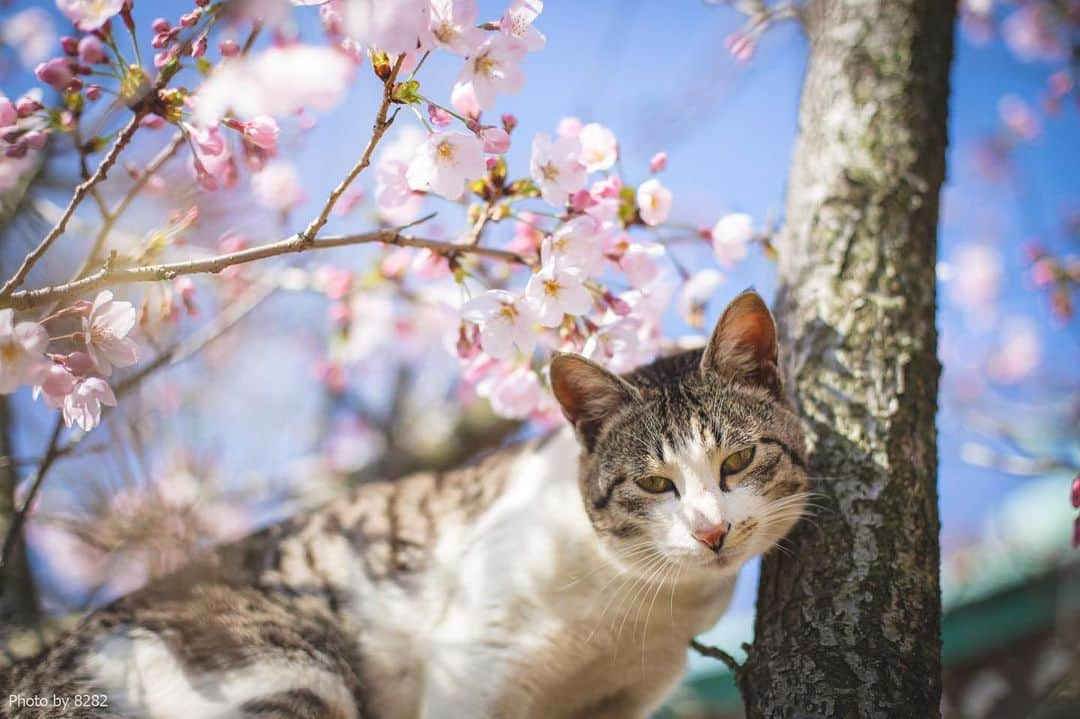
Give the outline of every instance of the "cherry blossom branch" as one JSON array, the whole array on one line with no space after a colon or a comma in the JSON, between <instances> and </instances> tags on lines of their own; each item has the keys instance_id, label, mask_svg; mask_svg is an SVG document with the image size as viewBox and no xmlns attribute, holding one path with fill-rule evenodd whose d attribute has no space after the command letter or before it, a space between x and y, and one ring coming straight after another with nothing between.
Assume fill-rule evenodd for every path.
<instances>
[{"instance_id":1,"label":"cherry blossom branch","mask_svg":"<svg viewBox=\"0 0 1080 719\"><path fill-rule=\"evenodd\" d=\"M324 249L372 243L426 249L448 257L465 254L470 254L526 266L535 266L535 260L511 251L475 245L464 245L401 234L403 230L431 219L434 215L429 215L408 225L352 235L333 236L309 240L301 234L295 234L283 240L220 255L194 260L126 268L116 268L107 263L105 267L82 279L54 286L17 292L6 298L0 298L0 308L28 309L46 303L67 300L103 287L116 285L170 280L182 275L197 274L216 274L229 267L281 255Z\"/></svg>"},{"instance_id":2,"label":"cherry blossom branch","mask_svg":"<svg viewBox=\"0 0 1080 719\"><path fill-rule=\"evenodd\" d=\"M40 244L26 256L16 272L0 289L0 299L6 299L20 286L32 268L48 250L56 239L63 234L75 210L91 189L103 180L135 133L146 110L137 110L127 124L120 132L112 147L93 174L86 180L77 185L71 199L58 221L46 235Z\"/></svg>"},{"instance_id":3,"label":"cherry blossom branch","mask_svg":"<svg viewBox=\"0 0 1080 719\"><path fill-rule=\"evenodd\" d=\"M374 149L394 120L396 113L388 118L388 111L393 99L393 91L397 76L406 57L402 53L397 59L390 73L384 81L383 97L376 115L371 136L360 159L343 179L331 192L321 211L299 235L308 243L314 242L317 234L327 222L330 214L337 202L354 180L369 166Z\"/></svg>"}]
</instances>

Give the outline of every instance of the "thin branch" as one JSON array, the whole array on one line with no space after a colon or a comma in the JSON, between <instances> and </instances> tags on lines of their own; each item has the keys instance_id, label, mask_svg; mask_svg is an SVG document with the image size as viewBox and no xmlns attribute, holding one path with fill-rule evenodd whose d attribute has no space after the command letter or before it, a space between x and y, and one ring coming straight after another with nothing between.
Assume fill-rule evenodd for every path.
<instances>
[{"instance_id":1,"label":"thin branch","mask_svg":"<svg viewBox=\"0 0 1080 719\"><path fill-rule=\"evenodd\" d=\"M321 229L327 222L330 214L339 199L351 184L370 163L374 149L392 123L396 115L387 117L397 76L406 56L402 53L397 59L388 77L384 82L383 97L374 122L372 134L360 159L343 179L332 191L320 212L299 235L308 243L312 243Z\"/></svg>"},{"instance_id":2,"label":"thin branch","mask_svg":"<svg viewBox=\"0 0 1080 719\"><path fill-rule=\"evenodd\" d=\"M31 308L45 303L65 301L103 287L124 284L171 280L178 276L191 274L218 273L226 268L275 256L314 250L373 243L427 249L448 257L470 254L526 266L534 266L536 261L511 251L481 246L456 244L401 234L402 230L429 219L434 215L430 215L414 223L398 228L390 228L354 235L332 236L310 241L298 233L283 240L233 252L201 259L136 267L118 268L107 266L80 280L42 288L17 292L6 298L0 298L0 309L11 307L20 310Z\"/></svg>"},{"instance_id":3,"label":"thin branch","mask_svg":"<svg viewBox=\"0 0 1080 719\"><path fill-rule=\"evenodd\" d=\"M0 289L0 298L7 298L20 286L32 268L51 246L56 239L63 234L69 221L75 210L90 190L103 180L139 127L145 111L136 111L126 126L121 130L113 146L90 178L77 185L70 201L59 220L35 249L28 254L17 271Z\"/></svg>"},{"instance_id":4,"label":"thin branch","mask_svg":"<svg viewBox=\"0 0 1080 719\"><path fill-rule=\"evenodd\" d=\"M732 656L722 649L700 643L696 639L692 639L690 645L695 651L704 656L719 660L726 665L733 675L737 679L743 667Z\"/></svg>"},{"instance_id":5,"label":"thin branch","mask_svg":"<svg viewBox=\"0 0 1080 719\"><path fill-rule=\"evenodd\" d=\"M60 456L59 439L64 427L63 415L58 415L56 419L44 457L36 472L25 501L21 507L14 513L11 524L4 538L2 548L0 552L0 594L4 593L4 587L7 577L7 569L13 553L22 535L22 531L27 515L35 500L47 473L51 466Z\"/></svg>"}]
</instances>

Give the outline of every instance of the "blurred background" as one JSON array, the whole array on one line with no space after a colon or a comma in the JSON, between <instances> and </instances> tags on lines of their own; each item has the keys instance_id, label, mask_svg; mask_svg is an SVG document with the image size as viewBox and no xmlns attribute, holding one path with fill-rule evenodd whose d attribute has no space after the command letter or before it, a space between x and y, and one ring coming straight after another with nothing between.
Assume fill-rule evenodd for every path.
<instances>
[{"instance_id":1,"label":"blurred background","mask_svg":"<svg viewBox=\"0 0 1080 719\"><path fill-rule=\"evenodd\" d=\"M146 317L170 302L171 321L145 324L146 357L167 356L94 431L56 461L27 526L35 601L48 628L170 570L200 547L227 541L367 478L456 463L479 451L537 430L500 417L463 386L440 293L453 293L453 282L434 273L423 283L423 301L402 300L399 285L372 274L372 266L421 261L376 248L350 248L237 271L211 280L195 276L189 303L128 292ZM947 717L1022 717L1080 667L1080 574L1069 486L1080 468L1080 357L1075 311L1080 256L1080 2L970 0L960 8L949 123L950 143L938 258L941 385L939 431ZM715 266L712 250L692 237L729 211L746 212L767 229L781 223L807 43L791 21L753 29L724 3L595 0L547 3L537 25L548 37L547 49L526 59L527 86L519 96L500 97L496 112L513 112L520 122L515 139L553 131L564 116L606 124L620 138L620 174L642 179L655 152L669 154L663 180L676 196L672 217L688 237L668 245L680 264L694 269ZM269 242L300 228L352 164L369 136L380 84L363 66L346 99L331 112L300 115L283 127L279 161L292 165L302 197L287 210L270 206L245 176L228 196L197 191L186 158L164 166L161 187L119 222L109 243L139 243L158 232L200 248ZM0 159L4 227L0 255L4 277L53 222L79 176L71 143L55 142L38 167ZM36 84L29 68L56 53L56 38L71 26L50 2L0 4L0 79L9 98ZM55 415L24 390L4 398L2 425L6 472L18 498L50 438ZM690 675L665 712L678 717L739 717L737 694L722 664L692 655ZM752 285L768 298L775 290L775 266L767 243L761 242L723 280L708 307L706 327L732 296ZM754 565L742 574L733 610L702 640L737 655L750 638L757 569ZM370 200L371 178L363 178L348 213L333 215L329 231L360 231L379 222ZM424 70L424 87L450 89L460 61L436 54ZM427 227L429 237L450 236L460 228L464 212L443 202ZM144 163L169 139L167 128L144 134L129 151L133 165ZM176 3L138 1L133 12L139 25L181 12ZM673 304L663 316L666 336L696 334ZM96 228L77 219L67 239L73 260ZM296 11L293 32L318 37L317 15ZM41 267L33 284L71 274L61 251L56 266ZM507 154L511 166L527 167L529 146L521 140ZM356 283L344 315L334 281ZM389 138L421 128L403 112ZM500 16L505 4L480 0L481 18ZM752 41L752 53L729 53L732 37ZM197 205L200 222L188 229L181 218ZM104 190L121 195L123 178Z\"/></svg>"}]
</instances>

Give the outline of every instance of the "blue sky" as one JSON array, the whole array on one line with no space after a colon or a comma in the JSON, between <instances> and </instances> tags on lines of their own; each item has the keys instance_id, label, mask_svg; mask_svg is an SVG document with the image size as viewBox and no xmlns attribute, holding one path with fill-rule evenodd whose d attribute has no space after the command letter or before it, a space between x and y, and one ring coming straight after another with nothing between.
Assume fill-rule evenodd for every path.
<instances>
[{"instance_id":1,"label":"blue sky","mask_svg":"<svg viewBox=\"0 0 1080 719\"><path fill-rule=\"evenodd\" d=\"M675 220L710 226L724 211L747 211L759 221L782 216L806 45L796 28L787 24L769 32L752 63L740 67L726 53L722 40L741 23L730 10L689 0L665 3L625 0L549 1L538 24L548 37L548 49L527 58L528 85L520 96L501 98L496 112L514 112L521 121L508 159L521 172L528 162L528 138L538 131L552 132L561 116L572 115L609 125L621 140L623 174L629 182L644 180L649 156L663 149L670 155L663 181L676 193ZM1033 317L1044 334L1043 360L1034 377L1014 387L996 389L996 404L1030 430L1061 419L1047 418L1046 408L1076 393L1078 384L1076 320L1066 329L1052 323L1044 296L1032 292L1025 281L1019 242L1034 237L1057 251L1070 247L1060 228L1063 211L1080 209L1080 137L1076 105L1046 123L1043 136L1016 155L1019 181L1015 189L989 186L974 170L970 156L976 140L997 126L997 102L1007 92L1036 103L1050 68L1019 63L998 43L979 49L958 32L950 122L949 172L940 253L948 261L961 243L985 243L1001 248L1006 262L1001 299L1007 312ZM965 464L960 457L961 443L982 436L972 427L968 413L943 401L939 433L941 510L946 537L977 533L987 512L1025 480ZM323 117L299 150L290 154L309 184L310 203L295 214L296 221L307 216L355 160L369 133L378 86L366 67L345 103ZM729 277L712 309L714 316L731 296L751 285L769 297L775 289L775 266L756 252ZM424 90L446 102L460 60L435 56L421 74ZM993 342L994 329L968 336L963 317L942 295L939 327L961 339L961 352ZM188 4L135 2L138 21L144 28L156 14L174 18ZM481 0L481 17L497 17L505 5ZM8 95L21 90L28 80L24 75L6 80ZM708 253L682 255L692 264L710 263ZM747 601L753 583L743 581L740 601ZM265 227L266 240L278 236L279 228ZM234 417L252 408L232 407ZM304 23L303 33L314 33L312 24ZM399 121L416 122L405 112Z\"/></svg>"}]
</instances>

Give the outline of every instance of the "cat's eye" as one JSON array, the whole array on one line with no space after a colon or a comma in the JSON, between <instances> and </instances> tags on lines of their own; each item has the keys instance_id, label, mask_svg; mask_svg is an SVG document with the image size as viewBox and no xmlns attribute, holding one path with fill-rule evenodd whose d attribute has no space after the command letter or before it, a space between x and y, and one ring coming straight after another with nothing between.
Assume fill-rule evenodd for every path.
<instances>
[{"instance_id":1,"label":"cat's eye","mask_svg":"<svg viewBox=\"0 0 1080 719\"><path fill-rule=\"evenodd\" d=\"M746 469L753 460L756 449L752 446L729 455L724 461L721 468L721 476L726 477L736 474Z\"/></svg>"},{"instance_id":2,"label":"cat's eye","mask_svg":"<svg viewBox=\"0 0 1080 719\"><path fill-rule=\"evenodd\" d=\"M667 478L659 476L648 476L636 479L637 485L647 492L658 494L674 490L675 486L673 482Z\"/></svg>"}]
</instances>

